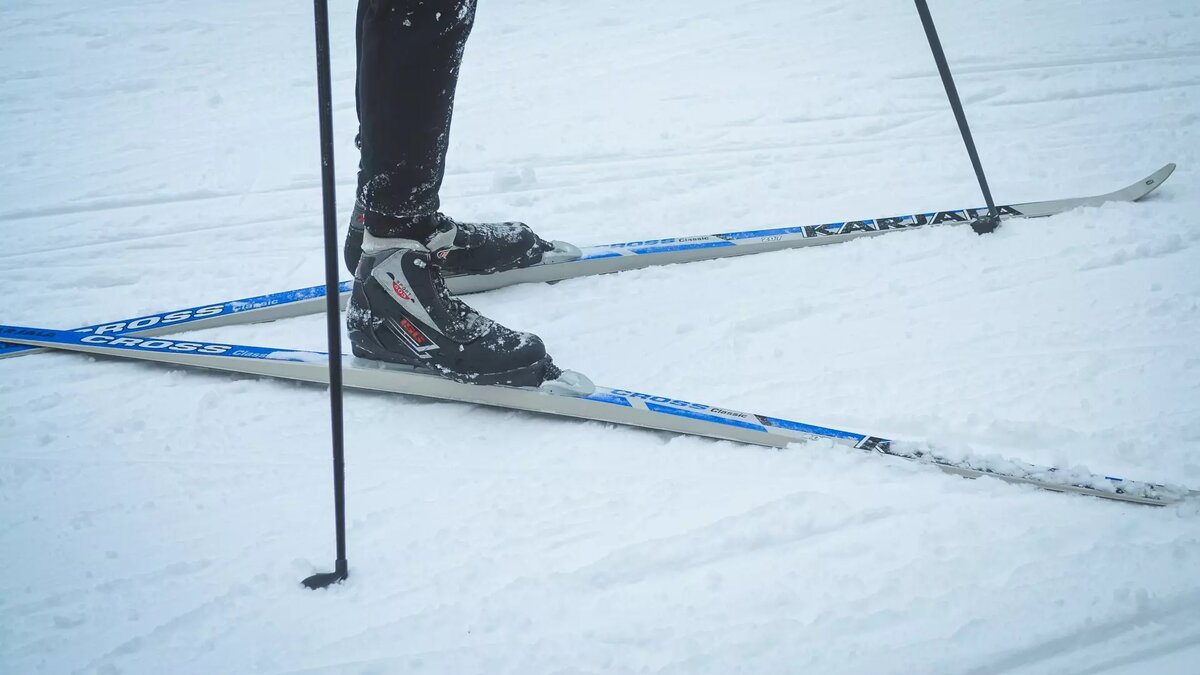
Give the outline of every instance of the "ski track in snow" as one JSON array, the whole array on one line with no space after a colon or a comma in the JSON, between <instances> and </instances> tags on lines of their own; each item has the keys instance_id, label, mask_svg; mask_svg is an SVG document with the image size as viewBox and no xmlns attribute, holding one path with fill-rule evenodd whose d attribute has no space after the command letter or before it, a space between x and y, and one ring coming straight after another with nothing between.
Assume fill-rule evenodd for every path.
<instances>
[{"instance_id":1,"label":"ski track in snow","mask_svg":"<svg viewBox=\"0 0 1200 675\"><path fill-rule=\"evenodd\" d=\"M8 554L0 591L0 671L8 673L546 673L1195 673L1200 653L1200 507L1146 509L969 480L819 442L777 451L440 402L358 393L347 396L350 581L325 593L302 592L297 582L332 558L327 401L317 388L51 353L0 362L0 548ZM557 361L603 383L1010 458L1200 487L1200 195L1200 6L1180 1L1042 3L935 2L933 10L997 199L1016 202L1108 192L1173 160L1179 171L1145 203L1112 205L1006 225L989 237L943 227L839 245L497 291L468 300L492 318L543 335ZM878 216L979 204L977 189L914 10L908 3L763 0L575 3L559 0L482 0L461 79L443 205L457 219L525 219L545 236L589 244ZM15 0L0 7L0 320L61 328L319 283L322 267L311 9L305 3L151 0L60 4ZM344 223L354 196L353 3L333 3L332 28L339 209ZM189 333L189 338L323 350L322 317Z\"/></svg>"}]
</instances>

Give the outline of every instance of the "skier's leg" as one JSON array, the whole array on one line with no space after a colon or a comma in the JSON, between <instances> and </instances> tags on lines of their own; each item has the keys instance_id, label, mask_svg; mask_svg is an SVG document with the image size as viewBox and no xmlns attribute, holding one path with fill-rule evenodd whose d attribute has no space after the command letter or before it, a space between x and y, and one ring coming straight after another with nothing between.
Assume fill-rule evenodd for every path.
<instances>
[{"instance_id":1,"label":"skier's leg","mask_svg":"<svg viewBox=\"0 0 1200 675\"><path fill-rule=\"evenodd\" d=\"M537 335L513 331L481 315L447 292L439 267L458 259L508 262L542 257L541 241L525 226L506 226L504 239L480 236L480 232L458 224L437 212L459 65L473 18L475 0L361 0L359 5L357 102L360 124L360 164L358 198L346 247L347 264L355 269L355 281L346 319L354 353L361 357L406 364L466 382L535 387L560 375Z\"/></svg>"},{"instance_id":2,"label":"skier's leg","mask_svg":"<svg viewBox=\"0 0 1200 675\"><path fill-rule=\"evenodd\" d=\"M360 124L358 140L361 152L357 199L345 248L346 266L354 272L360 255L364 229L379 237L398 237L420 241L432 251L436 263L451 273L490 272L538 263L549 252L557 261L578 258L578 248L541 240L523 223L459 223L438 212L456 86L464 47L474 21L475 0L359 0L356 42L358 72L356 101Z\"/></svg>"},{"instance_id":3,"label":"skier's leg","mask_svg":"<svg viewBox=\"0 0 1200 675\"><path fill-rule=\"evenodd\" d=\"M474 19L475 0L362 0L360 4L358 94L361 152L358 199L366 209L366 228L377 236L402 236L415 239L428 234L428 218L439 209L438 193L442 180L455 92L462 54Z\"/></svg>"},{"instance_id":4,"label":"skier's leg","mask_svg":"<svg viewBox=\"0 0 1200 675\"><path fill-rule=\"evenodd\" d=\"M362 28L364 20L365 11L370 4L370 0L360 0L357 7L356 30L356 74L355 91L356 115L361 122L361 111L359 87L357 78L360 71L361 58L362 54ZM361 148L361 134L356 132L355 141L356 147ZM362 180L361 173L362 167L360 154L359 177L359 185L361 186Z\"/></svg>"}]
</instances>

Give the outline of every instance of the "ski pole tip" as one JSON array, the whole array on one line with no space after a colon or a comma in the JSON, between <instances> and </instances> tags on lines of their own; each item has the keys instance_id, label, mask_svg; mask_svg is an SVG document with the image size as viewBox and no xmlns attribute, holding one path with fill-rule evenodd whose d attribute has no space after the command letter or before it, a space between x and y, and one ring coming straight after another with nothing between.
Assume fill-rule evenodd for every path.
<instances>
[{"instance_id":1,"label":"ski pole tip","mask_svg":"<svg viewBox=\"0 0 1200 675\"><path fill-rule=\"evenodd\" d=\"M981 215L971 222L971 227L977 234L981 235L991 233L999 226L1000 222L999 215L993 212Z\"/></svg>"},{"instance_id":2,"label":"ski pole tip","mask_svg":"<svg viewBox=\"0 0 1200 675\"><path fill-rule=\"evenodd\" d=\"M303 586L311 590L321 589L341 582L348 578L348 567L346 559L338 559L336 563L335 571L315 574L306 578L301 582Z\"/></svg>"}]
</instances>

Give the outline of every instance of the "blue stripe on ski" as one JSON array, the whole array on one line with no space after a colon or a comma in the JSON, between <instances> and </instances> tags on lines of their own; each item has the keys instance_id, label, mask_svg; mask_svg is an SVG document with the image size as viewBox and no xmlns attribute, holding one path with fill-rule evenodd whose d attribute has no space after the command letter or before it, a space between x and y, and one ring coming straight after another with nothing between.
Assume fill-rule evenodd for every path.
<instances>
[{"instance_id":1,"label":"blue stripe on ski","mask_svg":"<svg viewBox=\"0 0 1200 675\"><path fill-rule=\"evenodd\" d=\"M646 403L646 411L664 413L679 417L687 417L693 419L701 419L708 422L758 431L767 431L766 426L720 416L690 407L683 407L660 404L648 399L658 399L666 401L675 400L664 396L654 396L647 394L641 394L636 397ZM607 389L588 396L588 400L597 401L620 406L634 407L628 396L618 395L617 390ZM679 405L700 406L700 404L691 404L687 401L679 401ZM857 435L850 435L857 438Z\"/></svg>"},{"instance_id":2,"label":"blue stripe on ski","mask_svg":"<svg viewBox=\"0 0 1200 675\"><path fill-rule=\"evenodd\" d=\"M628 249L639 255L654 254L659 254L671 252L734 246L734 242L724 241L717 241L715 242L706 242L677 244L666 246L657 246L643 247Z\"/></svg>"},{"instance_id":3,"label":"blue stripe on ski","mask_svg":"<svg viewBox=\"0 0 1200 675\"><path fill-rule=\"evenodd\" d=\"M863 439L864 435L824 427L816 426L779 418L763 416L758 417L769 426L819 436L837 438L859 441Z\"/></svg>"},{"instance_id":4,"label":"blue stripe on ski","mask_svg":"<svg viewBox=\"0 0 1200 675\"><path fill-rule=\"evenodd\" d=\"M208 319L268 307L325 297L325 287L320 285L234 300L223 303L198 306L83 327L71 332L123 335L133 332L166 326L179 326L182 332L187 324L198 319ZM0 356L37 349L29 346L0 343ZM344 281L339 284L339 293L345 293L351 290L354 281Z\"/></svg>"},{"instance_id":5,"label":"blue stripe on ski","mask_svg":"<svg viewBox=\"0 0 1200 675\"><path fill-rule=\"evenodd\" d=\"M262 360L297 362L327 362L327 353L275 348L150 337L136 337L0 325L0 337L25 337L51 343L67 345L94 345L106 348L127 351L188 353L197 355L218 356Z\"/></svg>"}]
</instances>

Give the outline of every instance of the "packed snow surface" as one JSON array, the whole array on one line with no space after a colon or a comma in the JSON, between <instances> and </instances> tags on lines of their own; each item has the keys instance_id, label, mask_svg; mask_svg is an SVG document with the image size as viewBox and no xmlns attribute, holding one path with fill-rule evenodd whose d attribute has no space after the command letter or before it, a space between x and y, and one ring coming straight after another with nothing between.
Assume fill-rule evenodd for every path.
<instances>
[{"instance_id":1,"label":"packed snow surface","mask_svg":"<svg viewBox=\"0 0 1200 675\"><path fill-rule=\"evenodd\" d=\"M1154 509L943 475L931 469L819 442L780 451L398 396L347 395L349 581L325 592L302 591L298 580L333 562L327 398L320 388L56 353L0 361L0 671L7 673L1158 673L1200 673L1200 508L1193 504ZM509 289L470 298L487 316L543 336L557 361L602 383L1004 458L1200 487L1200 4L1187 0L1058 2L937 0L932 6L995 194L1002 203L1079 196L1120 188L1173 160L1179 171L1149 199L1008 224L985 238L962 226L928 229L839 245ZM463 70L442 207L457 219L524 219L546 236L583 245L974 206L982 202L912 3L814 0L482 0ZM4 1L0 8L0 322L64 328L319 283L323 279L312 6L283 0ZM356 165L352 2L335 2L332 21L339 220L347 222ZM322 316L189 333L188 338L323 350Z\"/></svg>"}]
</instances>

